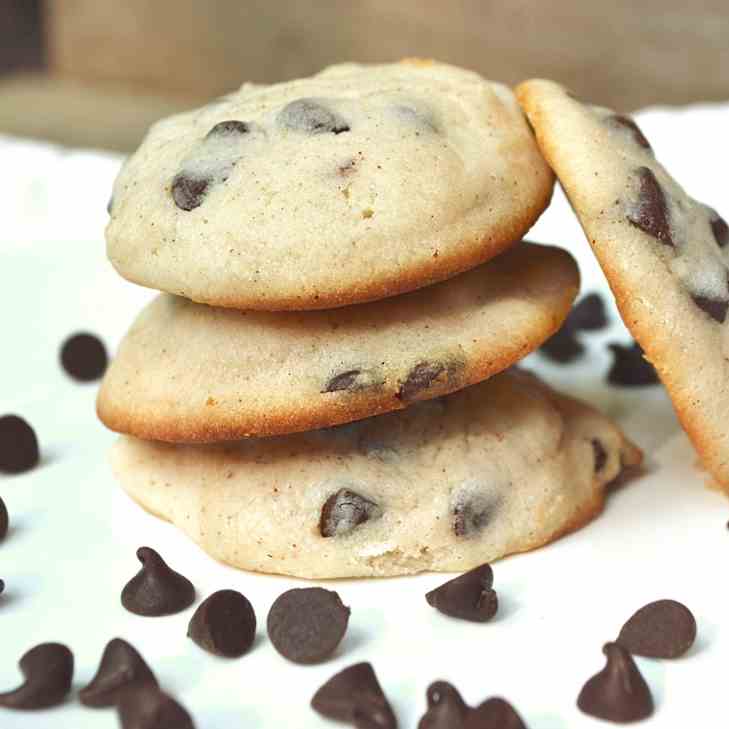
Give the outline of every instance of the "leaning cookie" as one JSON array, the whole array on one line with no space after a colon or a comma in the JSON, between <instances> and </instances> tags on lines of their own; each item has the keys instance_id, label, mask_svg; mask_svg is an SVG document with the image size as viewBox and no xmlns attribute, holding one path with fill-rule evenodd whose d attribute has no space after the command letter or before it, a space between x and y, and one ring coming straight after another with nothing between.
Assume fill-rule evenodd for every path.
<instances>
[{"instance_id":1,"label":"leaning cookie","mask_svg":"<svg viewBox=\"0 0 729 729\"><path fill-rule=\"evenodd\" d=\"M729 430L726 426L726 414L729 409L729 325L725 322L729 300L729 227L715 210L689 197L657 161L647 139L632 120L603 108L587 106L571 97L563 88L553 82L537 80L524 83L516 91L536 132L539 145L558 176L614 292L621 315L668 390L682 424L692 440L709 472L724 486L729 486Z\"/></svg>"},{"instance_id":2,"label":"leaning cookie","mask_svg":"<svg viewBox=\"0 0 729 729\"><path fill-rule=\"evenodd\" d=\"M329 429L280 437L211 445L177 445L123 438L114 446L112 466L124 489L147 510L174 523L214 558L243 569L313 578L398 575L430 570L461 571L512 553L536 548L590 521L602 508L606 486L626 468L640 463L641 454L608 419L583 403L558 394L528 374L513 370L451 395L418 404L406 410Z\"/></svg>"},{"instance_id":3,"label":"leaning cookie","mask_svg":"<svg viewBox=\"0 0 729 729\"><path fill-rule=\"evenodd\" d=\"M107 240L109 257L120 274L137 283L212 305L256 310L321 309L384 298L442 280L488 260L522 237L549 203L554 177L541 155L511 89L461 69L437 63L411 60L390 65L337 65L310 78L269 86L248 85L208 106L158 122L124 166L114 186Z\"/></svg>"},{"instance_id":4,"label":"leaning cookie","mask_svg":"<svg viewBox=\"0 0 729 729\"><path fill-rule=\"evenodd\" d=\"M286 433L334 425L408 406L416 400L433 398L472 384L501 371L534 350L562 324L578 289L578 272L572 257L561 249L522 243L486 264L440 284L386 300L329 311L263 313L214 308L167 295L157 298L143 311L126 336L104 380L98 399L98 415L110 429L143 438L182 442L207 442Z\"/></svg>"}]
</instances>

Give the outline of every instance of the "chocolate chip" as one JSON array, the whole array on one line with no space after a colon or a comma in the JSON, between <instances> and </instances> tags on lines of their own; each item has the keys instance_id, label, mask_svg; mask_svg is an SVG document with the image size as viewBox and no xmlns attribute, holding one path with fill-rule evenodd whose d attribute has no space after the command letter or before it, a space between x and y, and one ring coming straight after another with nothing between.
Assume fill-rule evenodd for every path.
<instances>
[{"instance_id":1,"label":"chocolate chip","mask_svg":"<svg viewBox=\"0 0 729 729\"><path fill-rule=\"evenodd\" d=\"M0 417L0 472L15 474L22 473L36 466L39 461L39 451L38 442L34 430L23 418L12 414Z\"/></svg>"},{"instance_id":2,"label":"chocolate chip","mask_svg":"<svg viewBox=\"0 0 729 729\"><path fill-rule=\"evenodd\" d=\"M463 729L470 710L455 687L446 681L438 681L433 683L428 687L426 696L428 708L418 724L418 729Z\"/></svg>"},{"instance_id":3,"label":"chocolate chip","mask_svg":"<svg viewBox=\"0 0 729 729\"><path fill-rule=\"evenodd\" d=\"M643 351L637 343L627 346L616 343L612 343L607 346L613 353L614 360L607 377L609 383L619 386L644 386L656 384L660 381L653 365L644 358Z\"/></svg>"},{"instance_id":4,"label":"chocolate chip","mask_svg":"<svg viewBox=\"0 0 729 729\"><path fill-rule=\"evenodd\" d=\"M646 167L641 167L636 171L639 181L638 200L628 209L627 218L630 223L657 239L667 246L675 247L669 223L669 212L664 192L652 171Z\"/></svg>"},{"instance_id":5,"label":"chocolate chip","mask_svg":"<svg viewBox=\"0 0 729 729\"><path fill-rule=\"evenodd\" d=\"M443 374L447 373L447 369L445 364L438 362L429 362L420 362L411 369L405 380L401 385L397 394L398 398L405 401L411 400L425 390L431 387L435 381L439 379Z\"/></svg>"},{"instance_id":6,"label":"chocolate chip","mask_svg":"<svg viewBox=\"0 0 729 729\"><path fill-rule=\"evenodd\" d=\"M725 321L729 302L728 300L713 299L696 295L690 295L695 304L717 322L722 323Z\"/></svg>"},{"instance_id":7,"label":"chocolate chip","mask_svg":"<svg viewBox=\"0 0 729 729\"><path fill-rule=\"evenodd\" d=\"M358 379L361 374L361 370L357 369L353 369L341 373L332 377L327 383L323 392L333 392L345 390L356 390L361 388L358 383Z\"/></svg>"},{"instance_id":8,"label":"chocolate chip","mask_svg":"<svg viewBox=\"0 0 729 729\"><path fill-rule=\"evenodd\" d=\"M205 138L227 136L238 136L246 134L250 131L250 126L247 122L233 120L219 122L212 127Z\"/></svg>"},{"instance_id":9,"label":"chocolate chip","mask_svg":"<svg viewBox=\"0 0 729 729\"><path fill-rule=\"evenodd\" d=\"M107 352L101 340L92 334L86 333L79 333L68 337L62 345L60 357L62 365L67 374L78 381L87 382L99 379L105 372L108 362Z\"/></svg>"},{"instance_id":10,"label":"chocolate chip","mask_svg":"<svg viewBox=\"0 0 729 729\"><path fill-rule=\"evenodd\" d=\"M296 663L311 664L319 662L329 657L340 643L346 631L351 610L343 604L338 593L320 588L297 588L285 592L276 599L269 612L267 622L267 628L270 639L277 651L286 658Z\"/></svg>"},{"instance_id":11,"label":"chocolate chip","mask_svg":"<svg viewBox=\"0 0 729 729\"><path fill-rule=\"evenodd\" d=\"M511 704L502 698L495 697L487 700L474 709L471 710L467 716L464 729L528 729L523 721Z\"/></svg>"},{"instance_id":12,"label":"chocolate chip","mask_svg":"<svg viewBox=\"0 0 729 729\"><path fill-rule=\"evenodd\" d=\"M453 530L455 535L459 537L469 537L478 534L489 524L493 517L497 507L496 503L486 497L472 496L458 501L453 508Z\"/></svg>"},{"instance_id":13,"label":"chocolate chip","mask_svg":"<svg viewBox=\"0 0 729 729\"><path fill-rule=\"evenodd\" d=\"M621 115L613 115L610 119L610 121L630 131L636 143L640 146L651 151L651 146L647 139L639 127L633 119L629 117Z\"/></svg>"},{"instance_id":14,"label":"chocolate chip","mask_svg":"<svg viewBox=\"0 0 729 729\"><path fill-rule=\"evenodd\" d=\"M277 115L277 122L286 129L314 134L329 133L338 134L350 131L350 126L340 117L317 100L313 99L299 99L286 105Z\"/></svg>"},{"instance_id":15,"label":"chocolate chip","mask_svg":"<svg viewBox=\"0 0 729 729\"><path fill-rule=\"evenodd\" d=\"M124 692L147 684L158 687L157 679L142 657L133 646L121 639L115 638L107 644L103 653L98 670L90 683L79 692L79 700L86 706L95 708L113 706L118 704Z\"/></svg>"},{"instance_id":16,"label":"chocolate chip","mask_svg":"<svg viewBox=\"0 0 729 729\"><path fill-rule=\"evenodd\" d=\"M719 247L722 248L726 247L729 243L729 224L717 213L713 209L710 221L711 228L715 239Z\"/></svg>"},{"instance_id":17,"label":"chocolate chip","mask_svg":"<svg viewBox=\"0 0 729 729\"><path fill-rule=\"evenodd\" d=\"M192 177L184 173L178 173L173 180L171 190L172 196L177 207L185 211L190 211L200 206L211 182L210 178Z\"/></svg>"},{"instance_id":18,"label":"chocolate chip","mask_svg":"<svg viewBox=\"0 0 729 729\"><path fill-rule=\"evenodd\" d=\"M485 622L491 619L496 614L498 607L497 593L492 589L493 579L493 573L490 565L484 564L467 572L460 576L450 580L434 590L426 594L427 602L443 614L456 618L474 622Z\"/></svg>"},{"instance_id":19,"label":"chocolate chip","mask_svg":"<svg viewBox=\"0 0 729 729\"><path fill-rule=\"evenodd\" d=\"M58 643L45 643L36 646L23 655L19 662L20 670L25 679L23 685L12 691L0 694L0 706L13 709L41 709L61 704L70 691L74 667L74 658L68 647Z\"/></svg>"},{"instance_id":20,"label":"chocolate chip","mask_svg":"<svg viewBox=\"0 0 729 729\"><path fill-rule=\"evenodd\" d=\"M382 514L382 510L378 504L347 488L338 491L329 497L322 508L319 525L319 529L321 536L326 538L346 534L350 532L358 526L370 520L380 518Z\"/></svg>"},{"instance_id":21,"label":"chocolate chip","mask_svg":"<svg viewBox=\"0 0 729 729\"><path fill-rule=\"evenodd\" d=\"M358 729L397 729L397 720L370 663L364 662L350 666L329 679L316 693L311 702L312 708L324 717L353 724Z\"/></svg>"},{"instance_id":22,"label":"chocolate chip","mask_svg":"<svg viewBox=\"0 0 729 729\"><path fill-rule=\"evenodd\" d=\"M250 649L254 642L256 630L256 617L252 605L245 596L235 590L221 590L214 593L201 603L195 612L189 624L187 635L200 647L213 654L226 657L240 657Z\"/></svg>"},{"instance_id":23,"label":"chocolate chip","mask_svg":"<svg viewBox=\"0 0 729 729\"><path fill-rule=\"evenodd\" d=\"M571 362L577 359L584 353L585 349L584 345L577 339L575 331L570 327L565 324L553 335L541 345L540 350L543 354L553 361L561 363L566 363Z\"/></svg>"},{"instance_id":24,"label":"chocolate chip","mask_svg":"<svg viewBox=\"0 0 729 729\"><path fill-rule=\"evenodd\" d=\"M605 465L607 461L607 453L601 441L595 438L591 440L594 456L594 472L599 473Z\"/></svg>"},{"instance_id":25,"label":"chocolate chip","mask_svg":"<svg viewBox=\"0 0 729 729\"><path fill-rule=\"evenodd\" d=\"M6 537L8 531L9 523L9 518L7 508L1 497L0 500L0 542Z\"/></svg>"},{"instance_id":26,"label":"chocolate chip","mask_svg":"<svg viewBox=\"0 0 729 729\"><path fill-rule=\"evenodd\" d=\"M684 655L695 642L697 628L694 616L686 606L674 600L664 599L646 605L637 611L625 624L621 630L617 642L632 654L657 658L674 658Z\"/></svg>"},{"instance_id":27,"label":"chocolate chip","mask_svg":"<svg viewBox=\"0 0 729 729\"><path fill-rule=\"evenodd\" d=\"M1 578L0 580L0 594L2 594L3 593L5 588L5 584L3 580Z\"/></svg>"},{"instance_id":28,"label":"chocolate chip","mask_svg":"<svg viewBox=\"0 0 729 729\"><path fill-rule=\"evenodd\" d=\"M118 706L118 715L122 729L194 729L194 724L188 712L177 702L169 696L154 686L147 684L123 693Z\"/></svg>"},{"instance_id":29,"label":"chocolate chip","mask_svg":"<svg viewBox=\"0 0 729 729\"><path fill-rule=\"evenodd\" d=\"M572 309L567 318L566 322L569 327L574 330L587 331L594 331L602 329L606 327L608 323L603 298L597 293L593 292L582 297Z\"/></svg>"},{"instance_id":30,"label":"chocolate chip","mask_svg":"<svg viewBox=\"0 0 729 729\"><path fill-rule=\"evenodd\" d=\"M195 588L189 580L171 569L156 551L146 546L137 550L137 557L142 564L142 568L127 584L122 591L121 598L122 605L132 613L145 616L159 616L177 613L189 607L195 600Z\"/></svg>"},{"instance_id":31,"label":"chocolate chip","mask_svg":"<svg viewBox=\"0 0 729 729\"><path fill-rule=\"evenodd\" d=\"M604 669L587 681L579 694L577 705L584 713L602 719L618 723L628 723L646 718L653 713L654 706L650 690L629 653L617 643L609 643L604 646L603 651L607 658L607 663Z\"/></svg>"}]
</instances>

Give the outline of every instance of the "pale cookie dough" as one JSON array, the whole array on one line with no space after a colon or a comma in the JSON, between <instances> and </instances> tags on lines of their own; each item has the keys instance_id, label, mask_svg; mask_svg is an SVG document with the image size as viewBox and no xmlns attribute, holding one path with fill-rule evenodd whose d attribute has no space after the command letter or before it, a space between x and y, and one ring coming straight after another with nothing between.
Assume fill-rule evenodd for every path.
<instances>
[{"instance_id":1,"label":"pale cookie dough","mask_svg":"<svg viewBox=\"0 0 729 729\"><path fill-rule=\"evenodd\" d=\"M361 576L387 576L431 570L462 571L509 554L535 548L585 524L601 510L607 485L626 468L640 464L641 454L607 418L585 404L556 393L529 374L513 370L446 397L420 403L404 411L329 429L281 437L212 445L174 445L122 437L112 451L113 470L127 492L147 510L174 523L214 558L244 569L316 579Z\"/></svg>"},{"instance_id":2,"label":"pale cookie dough","mask_svg":"<svg viewBox=\"0 0 729 729\"><path fill-rule=\"evenodd\" d=\"M240 90L197 110L166 119L154 125L139 149L125 164L114 186L107 236L109 258L121 275L137 283L205 303L235 308L267 310L328 308L387 297L442 280L488 260L522 237L549 203L554 177L543 159L511 90L468 71L439 63L413 60L387 65L343 65L331 67L313 77L270 86L244 85Z\"/></svg>"},{"instance_id":3,"label":"pale cookie dough","mask_svg":"<svg viewBox=\"0 0 729 729\"><path fill-rule=\"evenodd\" d=\"M143 438L184 442L232 440L247 436L281 434L333 425L405 407L416 400L433 398L485 379L521 359L554 333L565 319L578 288L578 272L572 257L561 249L522 243L482 266L434 286L387 300L328 311L263 313L214 308L169 295L158 297L143 311L126 336L105 377L98 398L98 415L111 429Z\"/></svg>"},{"instance_id":4,"label":"pale cookie dough","mask_svg":"<svg viewBox=\"0 0 729 729\"><path fill-rule=\"evenodd\" d=\"M614 292L621 315L668 390L682 424L692 440L705 465L719 483L729 488L729 338L726 319L729 296L729 227L715 210L689 197L657 161L646 138L632 120L603 108L587 106L576 100L554 82L537 80L524 83L516 91L534 128L542 151L558 176Z\"/></svg>"}]
</instances>

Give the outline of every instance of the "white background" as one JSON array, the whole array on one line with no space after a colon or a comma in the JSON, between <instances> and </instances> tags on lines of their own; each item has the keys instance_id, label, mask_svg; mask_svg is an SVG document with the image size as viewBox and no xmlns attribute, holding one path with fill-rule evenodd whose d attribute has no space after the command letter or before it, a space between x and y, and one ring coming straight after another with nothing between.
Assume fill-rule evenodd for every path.
<instances>
[{"instance_id":1,"label":"white background","mask_svg":"<svg viewBox=\"0 0 729 729\"><path fill-rule=\"evenodd\" d=\"M140 511L115 485L105 458L114 437L94 418L95 385L78 385L65 376L58 363L58 349L65 336L84 329L100 334L112 351L142 304L153 294L116 278L104 256L105 208L119 160L110 156L66 151L0 137L0 413L20 413L35 427L41 444L42 464L27 475L0 478L0 494L10 510L11 531L0 547L0 575L8 586L0 601L0 691L18 685L17 659L39 641L58 640L71 646L76 658L75 691L91 679L106 641L119 635L142 651L164 687L181 700L195 718L198 729L329 726L307 706L313 693L330 675L356 661L371 660L404 728L415 727L424 709L426 685L438 678L454 681L471 704L499 694L513 702L531 729L562 729L602 725L578 712L574 703L582 683L603 665L601 645L615 636L625 619L648 600L669 597L684 601L696 614L700 637L688 656L675 662L638 661L655 695L657 711L644 727L716 726L726 722L729 643L725 628L729 605L727 501L709 488L660 388L611 391L602 382L608 362L603 343L628 338L618 323L611 332L587 335L591 352L579 367L553 367L537 356L529 365L614 414L647 452L646 474L612 496L604 515L587 528L545 549L498 562L494 571L501 607L493 622L480 626L447 619L427 606L423 595L445 579L438 575L376 581L340 581L332 586L353 609L348 633L336 655L322 666L301 667L288 663L273 650L265 634L265 618L272 600L296 581L239 572L214 563L171 527ZM140 567L133 554L140 545L152 546L197 585L199 599L220 588L238 588L252 601L260 624L254 649L242 659L230 661L209 656L184 636L193 608L170 618L142 618L125 613L118 600L122 586ZM707 107L681 111L650 111L638 117L657 154L694 195L728 214L729 108ZM606 290L598 268L559 190L553 204L529 237L569 247L581 264L584 291ZM36 713L0 711L1 729L117 726L113 710L85 710L73 696L63 707Z\"/></svg>"}]
</instances>

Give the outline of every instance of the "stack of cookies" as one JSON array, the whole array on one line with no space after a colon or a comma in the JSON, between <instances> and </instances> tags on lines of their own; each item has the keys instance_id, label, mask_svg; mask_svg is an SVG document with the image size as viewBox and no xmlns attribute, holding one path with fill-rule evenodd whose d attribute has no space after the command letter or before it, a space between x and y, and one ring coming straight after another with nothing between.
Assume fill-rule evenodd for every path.
<instances>
[{"instance_id":1,"label":"stack of cookies","mask_svg":"<svg viewBox=\"0 0 729 729\"><path fill-rule=\"evenodd\" d=\"M520 241L550 201L554 178L510 89L463 70L431 62L409 61L381 66L340 65L309 78L272 86L248 85L202 109L159 122L120 172L113 193L107 237L109 257L122 277L163 292L141 313L122 343L99 393L98 412L105 425L124 434L112 453L115 472L128 493L146 509L176 524L215 558L242 568L312 578L391 575L431 570L460 571L514 552L534 548L588 521L602 506L605 487L641 456L614 425L587 405L556 393L530 375L509 368L553 334L565 320L579 287L577 267L566 251Z\"/></svg>"}]
</instances>

